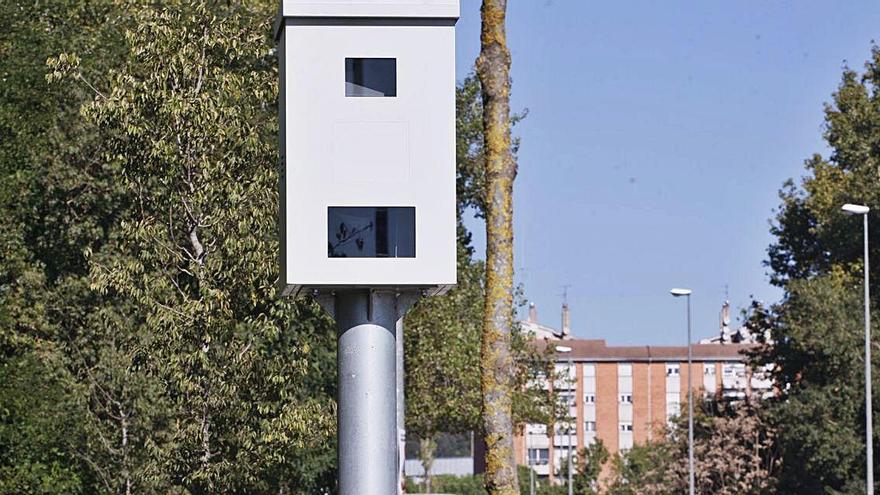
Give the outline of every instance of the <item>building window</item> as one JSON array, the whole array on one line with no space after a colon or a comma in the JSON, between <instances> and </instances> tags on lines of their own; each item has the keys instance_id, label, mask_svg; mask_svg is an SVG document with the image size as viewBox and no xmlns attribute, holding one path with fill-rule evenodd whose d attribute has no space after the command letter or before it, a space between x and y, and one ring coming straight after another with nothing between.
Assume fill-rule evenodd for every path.
<instances>
[{"instance_id":1,"label":"building window","mask_svg":"<svg viewBox=\"0 0 880 495\"><path fill-rule=\"evenodd\" d=\"M619 363L618 366L618 376L631 377L632 375L632 365L628 363Z\"/></svg>"},{"instance_id":2,"label":"building window","mask_svg":"<svg viewBox=\"0 0 880 495\"><path fill-rule=\"evenodd\" d=\"M529 448L528 451L528 461L530 465L545 465L549 463L549 449L545 448L533 449Z\"/></svg>"},{"instance_id":3,"label":"building window","mask_svg":"<svg viewBox=\"0 0 880 495\"><path fill-rule=\"evenodd\" d=\"M560 407L575 407L575 394L571 392L560 392L557 396L557 400Z\"/></svg>"},{"instance_id":4,"label":"building window","mask_svg":"<svg viewBox=\"0 0 880 495\"><path fill-rule=\"evenodd\" d=\"M328 257L333 258L353 257L392 258L414 258L416 249L415 230L415 207L328 207Z\"/></svg>"},{"instance_id":5,"label":"building window","mask_svg":"<svg viewBox=\"0 0 880 495\"><path fill-rule=\"evenodd\" d=\"M597 431L596 428L596 422L594 421L586 421L585 424L585 431L588 432L593 432Z\"/></svg>"},{"instance_id":6,"label":"building window","mask_svg":"<svg viewBox=\"0 0 880 495\"><path fill-rule=\"evenodd\" d=\"M715 375L716 371L714 363L707 363L709 364L704 364L704 374L707 375Z\"/></svg>"},{"instance_id":7,"label":"building window","mask_svg":"<svg viewBox=\"0 0 880 495\"><path fill-rule=\"evenodd\" d=\"M624 422L626 423L620 423L620 431L625 432L632 432L633 430L633 424L628 422Z\"/></svg>"},{"instance_id":8,"label":"building window","mask_svg":"<svg viewBox=\"0 0 880 495\"><path fill-rule=\"evenodd\" d=\"M570 389L575 388L577 380L576 377L576 368L574 365L570 366L567 364L556 364L555 367L556 380L554 386L559 389Z\"/></svg>"},{"instance_id":9,"label":"building window","mask_svg":"<svg viewBox=\"0 0 880 495\"><path fill-rule=\"evenodd\" d=\"M559 436L576 435L576 429L574 425L569 425L558 425L556 428L556 435Z\"/></svg>"},{"instance_id":10,"label":"building window","mask_svg":"<svg viewBox=\"0 0 880 495\"><path fill-rule=\"evenodd\" d=\"M585 364L581 367L583 368L583 375L586 377L595 377L595 365L591 364Z\"/></svg>"},{"instance_id":11,"label":"building window","mask_svg":"<svg viewBox=\"0 0 880 495\"><path fill-rule=\"evenodd\" d=\"M738 372L739 365L735 364L723 364L723 376L728 377L732 377L737 376L741 373Z\"/></svg>"},{"instance_id":12,"label":"building window","mask_svg":"<svg viewBox=\"0 0 880 495\"><path fill-rule=\"evenodd\" d=\"M631 404L632 404L633 400L633 398L631 394L621 394L619 397L620 403Z\"/></svg>"},{"instance_id":13,"label":"building window","mask_svg":"<svg viewBox=\"0 0 880 495\"><path fill-rule=\"evenodd\" d=\"M544 424L527 424L526 428L527 434L531 435L546 436L547 432L547 426Z\"/></svg>"},{"instance_id":14,"label":"building window","mask_svg":"<svg viewBox=\"0 0 880 495\"><path fill-rule=\"evenodd\" d=\"M666 367L666 374L668 377L671 376L679 376L680 374L680 366L677 364L667 364Z\"/></svg>"},{"instance_id":15,"label":"building window","mask_svg":"<svg viewBox=\"0 0 880 495\"><path fill-rule=\"evenodd\" d=\"M396 97L396 59L392 58L345 58L345 97Z\"/></svg>"},{"instance_id":16,"label":"building window","mask_svg":"<svg viewBox=\"0 0 880 495\"><path fill-rule=\"evenodd\" d=\"M587 404L595 404L596 400L596 398L595 394L586 394L584 397L584 402Z\"/></svg>"}]
</instances>

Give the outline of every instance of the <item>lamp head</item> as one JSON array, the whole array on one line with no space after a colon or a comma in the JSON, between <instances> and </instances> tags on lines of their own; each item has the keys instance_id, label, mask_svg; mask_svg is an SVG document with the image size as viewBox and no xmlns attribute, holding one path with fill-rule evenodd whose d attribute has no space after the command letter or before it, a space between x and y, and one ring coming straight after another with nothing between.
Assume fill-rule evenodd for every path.
<instances>
[{"instance_id":1,"label":"lamp head","mask_svg":"<svg viewBox=\"0 0 880 495\"><path fill-rule=\"evenodd\" d=\"M670 294L674 296L675 297L687 296L691 295L692 291L691 289L681 288L674 288L670 290Z\"/></svg>"},{"instance_id":2,"label":"lamp head","mask_svg":"<svg viewBox=\"0 0 880 495\"><path fill-rule=\"evenodd\" d=\"M572 348L568 346L556 345L555 348L556 352L561 353L570 353L572 350Z\"/></svg>"},{"instance_id":3,"label":"lamp head","mask_svg":"<svg viewBox=\"0 0 880 495\"><path fill-rule=\"evenodd\" d=\"M863 205L851 204L848 203L842 206L842 210L847 213L853 215L862 215L866 214L870 211L869 207Z\"/></svg>"}]
</instances>

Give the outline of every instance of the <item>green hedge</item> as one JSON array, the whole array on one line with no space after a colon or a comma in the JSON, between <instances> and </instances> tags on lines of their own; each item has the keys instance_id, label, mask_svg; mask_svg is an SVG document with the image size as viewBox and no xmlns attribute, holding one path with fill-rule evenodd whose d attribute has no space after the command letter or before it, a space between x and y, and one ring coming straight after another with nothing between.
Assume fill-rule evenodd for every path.
<instances>
[{"instance_id":1,"label":"green hedge","mask_svg":"<svg viewBox=\"0 0 880 495\"><path fill-rule=\"evenodd\" d=\"M482 475L465 476L437 475L432 478L433 487L431 493L449 495L486 495ZM567 488L563 485L550 486L545 479L538 484L536 495L563 495L567 494ZM528 469L520 465L518 473L521 495L529 495L529 476ZM424 486L409 478L407 484L407 493L425 493Z\"/></svg>"}]
</instances>

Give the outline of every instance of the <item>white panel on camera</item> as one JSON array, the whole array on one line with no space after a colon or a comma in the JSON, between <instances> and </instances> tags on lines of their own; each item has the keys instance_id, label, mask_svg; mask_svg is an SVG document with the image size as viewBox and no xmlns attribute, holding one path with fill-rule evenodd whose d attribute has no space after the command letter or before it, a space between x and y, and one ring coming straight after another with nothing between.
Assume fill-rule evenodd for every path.
<instances>
[{"instance_id":1,"label":"white panel on camera","mask_svg":"<svg viewBox=\"0 0 880 495\"><path fill-rule=\"evenodd\" d=\"M405 122L338 122L334 124L333 136L333 167L335 180L346 182L406 182L409 178L409 155L407 133L407 126Z\"/></svg>"}]
</instances>

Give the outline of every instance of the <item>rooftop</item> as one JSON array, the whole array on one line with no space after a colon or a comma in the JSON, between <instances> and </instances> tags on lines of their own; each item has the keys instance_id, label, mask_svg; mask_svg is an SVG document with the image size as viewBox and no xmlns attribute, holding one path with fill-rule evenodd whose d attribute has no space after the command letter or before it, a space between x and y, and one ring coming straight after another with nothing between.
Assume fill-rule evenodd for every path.
<instances>
[{"instance_id":1,"label":"rooftop","mask_svg":"<svg viewBox=\"0 0 880 495\"><path fill-rule=\"evenodd\" d=\"M589 361L594 362L609 361L613 362L622 361L632 362L645 361L683 361L687 359L687 346L653 346L649 345L639 346L607 346L605 339L570 339L563 342L539 339L535 343L542 349L549 345L563 344L572 348L571 357L574 361ZM692 344L692 351L693 361L741 361L745 359L747 350L756 348L756 344ZM568 358L568 353L556 353L560 359Z\"/></svg>"}]
</instances>

